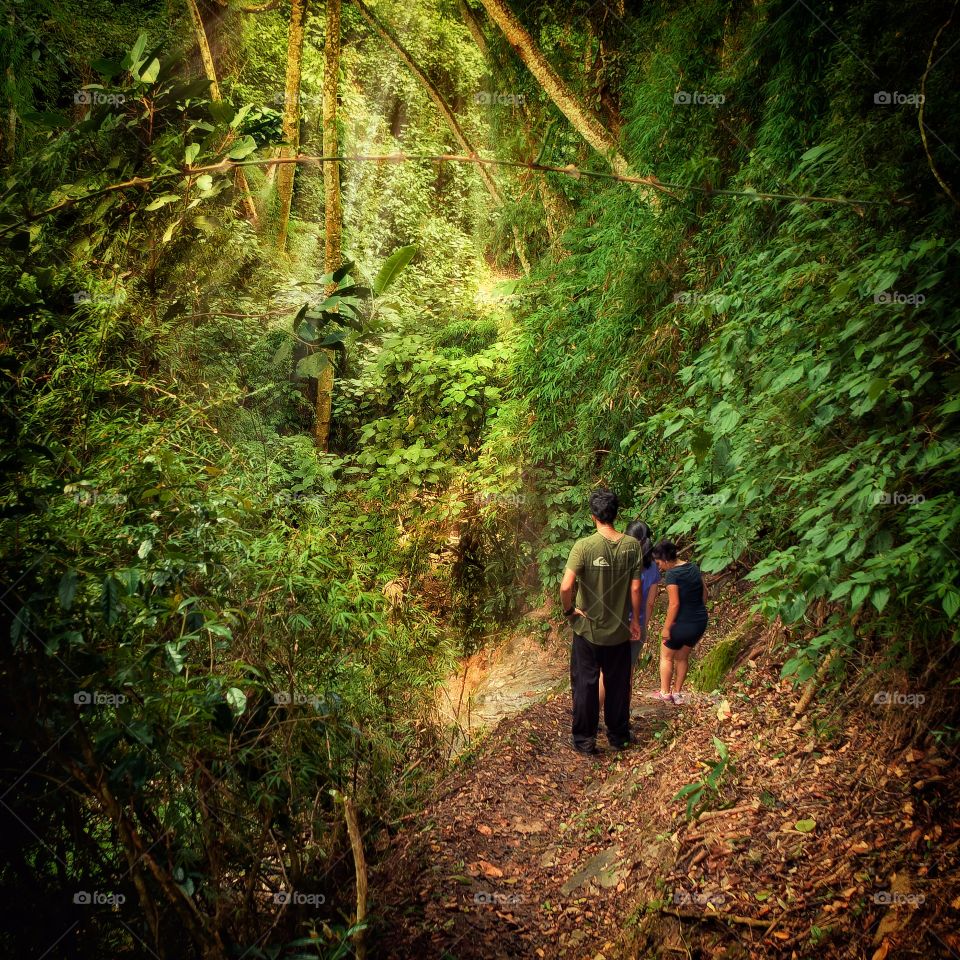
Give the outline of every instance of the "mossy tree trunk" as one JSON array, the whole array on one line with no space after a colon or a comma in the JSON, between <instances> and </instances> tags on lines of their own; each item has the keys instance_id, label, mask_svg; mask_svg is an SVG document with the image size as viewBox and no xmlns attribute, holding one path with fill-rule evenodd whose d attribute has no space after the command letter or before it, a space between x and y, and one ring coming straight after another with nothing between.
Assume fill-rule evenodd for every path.
<instances>
[{"instance_id":1,"label":"mossy tree trunk","mask_svg":"<svg viewBox=\"0 0 960 960\"><path fill-rule=\"evenodd\" d=\"M286 145L281 151L281 157L294 157L299 153L300 111L300 93L305 26L308 10L308 0L291 0L291 10L289 27L282 130ZM277 247L281 252L286 249L294 183L297 163L281 164L277 174L277 187L280 206L277 233Z\"/></svg>"},{"instance_id":2,"label":"mossy tree trunk","mask_svg":"<svg viewBox=\"0 0 960 960\"><path fill-rule=\"evenodd\" d=\"M554 104L566 117L587 143L606 158L614 172L620 175L633 175L628 163L619 152L614 137L584 104L548 61L530 34L504 0L480 0L490 18L495 22L517 54Z\"/></svg>"},{"instance_id":3,"label":"mossy tree trunk","mask_svg":"<svg viewBox=\"0 0 960 960\"><path fill-rule=\"evenodd\" d=\"M213 101L218 102L222 101L222 95L204 23L196 0L186 0L191 17L205 75L210 82L210 96ZM236 169L234 182L241 195L245 215L252 224L256 225L258 218L256 209L245 173L240 167ZM221 146L225 148L235 136L231 133Z\"/></svg>"},{"instance_id":4,"label":"mossy tree trunk","mask_svg":"<svg viewBox=\"0 0 960 960\"><path fill-rule=\"evenodd\" d=\"M341 38L341 0L327 0L323 95L323 156L338 156L340 151L337 123L337 106L339 82ZM325 231L325 272L331 273L342 265L342 203L339 162L328 162L323 164ZM327 363L318 377L315 413L315 438L317 446L323 450L328 450L334 379L333 351L327 351Z\"/></svg>"}]
</instances>

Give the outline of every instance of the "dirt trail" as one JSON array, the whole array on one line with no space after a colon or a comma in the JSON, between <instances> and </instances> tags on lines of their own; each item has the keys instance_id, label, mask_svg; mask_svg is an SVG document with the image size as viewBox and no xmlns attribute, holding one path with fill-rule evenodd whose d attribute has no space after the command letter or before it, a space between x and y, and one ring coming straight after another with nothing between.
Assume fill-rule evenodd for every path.
<instances>
[{"instance_id":1,"label":"dirt trail","mask_svg":"<svg viewBox=\"0 0 960 960\"><path fill-rule=\"evenodd\" d=\"M953 800L960 785L959 772L934 742L915 740L869 697L861 708L825 695L798 721L792 716L797 694L781 676L783 632L757 628L745 636L737 668L727 679L722 699L698 695L679 709L647 699L654 682L652 665L637 681L632 712L635 743L628 751L583 758L569 748L570 704L568 693L551 693L518 714L507 717L452 769L422 814L380 849L372 876L372 956L456 960L541 957L605 960L672 956L750 958L960 956L960 823ZM732 764L691 820L675 796L679 788L702 779L717 761L714 736L728 747ZM567 669L559 647L553 676ZM500 679L494 667L482 682Z\"/></svg>"},{"instance_id":2,"label":"dirt trail","mask_svg":"<svg viewBox=\"0 0 960 960\"><path fill-rule=\"evenodd\" d=\"M385 918L391 930L391 957L503 958L562 955L581 944L602 942L618 921L615 901L588 893L591 885L622 892L633 863L626 863L616 842L618 824L606 820L601 812L610 798L630 798L642 787L626 757L609 749L596 758L581 757L569 749L570 702L568 694L554 696L501 723L482 747L482 775L473 767L451 777L444 796L431 807L421 831L407 837L390 860L389 878L406 877L416 888L384 894L385 901L404 905ZM666 724L670 708L654 703L635 705L634 734L642 742Z\"/></svg>"}]
</instances>

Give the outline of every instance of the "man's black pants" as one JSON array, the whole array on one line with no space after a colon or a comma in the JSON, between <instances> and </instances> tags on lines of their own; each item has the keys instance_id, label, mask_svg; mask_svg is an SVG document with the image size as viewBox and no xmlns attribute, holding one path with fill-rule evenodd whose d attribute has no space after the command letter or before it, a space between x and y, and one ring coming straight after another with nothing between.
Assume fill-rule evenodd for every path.
<instances>
[{"instance_id":1,"label":"man's black pants","mask_svg":"<svg viewBox=\"0 0 960 960\"><path fill-rule=\"evenodd\" d=\"M574 634L571 656L571 676L573 707L573 719L572 730L574 746L580 749L588 749L595 744L599 719L599 678L602 672L605 688L605 700L604 719L610 744L618 748L630 740L629 725L631 659L629 641L613 646L593 645L581 635Z\"/></svg>"}]
</instances>

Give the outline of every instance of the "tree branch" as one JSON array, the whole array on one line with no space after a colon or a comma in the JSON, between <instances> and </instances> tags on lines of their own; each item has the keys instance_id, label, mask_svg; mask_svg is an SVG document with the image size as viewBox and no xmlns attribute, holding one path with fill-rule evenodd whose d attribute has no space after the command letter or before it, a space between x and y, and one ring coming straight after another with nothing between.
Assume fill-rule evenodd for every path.
<instances>
[{"instance_id":1,"label":"tree branch","mask_svg":"<svg viewBox=\"0 0 960 960\"><path fill-rule=\"evenodd\" d=\"M955 0L954 5L946 22L941 26L936 35L929 53L925 70L921 80L920 88L921 96L918 117L918 121L922 142L931 172L939 185L947 196L956 206L960 206L960 202L937 169L929 149L924 120L924 113L926 97L926 81L933 65L933 57L938 45L941 36L952 22L958 4Z\"/></svg>"},{"instance_id":2,"label":"tree branch","mask_svg":"<svg viewBox=\"0 0 960 960\"><path fill-rule=\"evenodd\" d=\"M892 197L886 200L719 189L661 181L654 176L640 177L581 169L571 165L560 167L532 162L503 160L454 154L396 154L320 156L302 155L289 157L236 161L224 160L217 163L146 177L137 177L101 188L79 197L65 199L30 216L0 229L0 237L51 214L105 194L136 187L148 188L153 183L205 173L228 172L238 167L295 164L317 165L330 162L442 162L507 166L544 173L551 172L579 178L597 179L643 185L675 198L674 191L685 191L725 197L743 197L755 200L784 200L796 202L834 204L854 207L865 206L910 205L909 200Z\"/></svg>"}]
</instances>

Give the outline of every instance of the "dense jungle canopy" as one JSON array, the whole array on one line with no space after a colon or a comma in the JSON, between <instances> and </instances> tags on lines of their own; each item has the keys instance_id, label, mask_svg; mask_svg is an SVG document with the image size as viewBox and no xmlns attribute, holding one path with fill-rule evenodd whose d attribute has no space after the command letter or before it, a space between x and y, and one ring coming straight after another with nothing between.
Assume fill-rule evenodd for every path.
<instances>
[{"instance_id":1,"label":"dense jungle canopy","mask_svg":"<svg viewBox=\"0 0 960 960\"><path fill-rule=\"evenodd\" d=\"M960 957L958 615L960 608L960 11L955 0L650 0L3 0L0 118L0 646L4 679L0 864L3 956L187 960L371 957ZM710 589L710 621L683 706L653 702L663 607L656 611L633 680L633 744L590 760L570 751L569 633L557 592L573 542L593 530L587 497L602 487L620 495L620 524L640 518L697 563Z\"/></svg>"}]
</instances>

